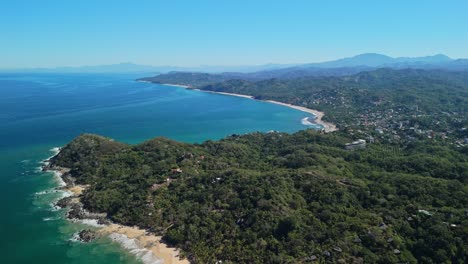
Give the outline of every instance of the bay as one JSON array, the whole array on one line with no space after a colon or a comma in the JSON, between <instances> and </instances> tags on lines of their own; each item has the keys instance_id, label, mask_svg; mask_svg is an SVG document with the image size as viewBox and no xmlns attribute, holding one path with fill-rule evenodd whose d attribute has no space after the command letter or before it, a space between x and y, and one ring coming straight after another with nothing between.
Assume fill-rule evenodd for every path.
<instances>
[{"instance_id":1,"label":"bay","mask_svg":"<svg viewBox=\"0 0 468 264\"><path fill-rule=\"evenodd\" d=\"M63 218L64 210L55 210L52 205L63 193L53 191L58 181L52 174L40 172L41 161L52 155L52 148L63 145L82 133L96 133L129 143L138 143L157 136L162 136L185 142L200 142L218 139L231 134L240 134L258 131L271 131L294 132L309 127L302 124L301 120L309 114L278 105L249 99L190 90L169 86L138 82L134 80L144 76L132 74L14 74L0 74L0 200L0 233L2 237L0 244L1 263L139 263L133 256L105 238L88 244L84 244L70 240L74 233L86 226L69 222Z\"/></svg>"}]
</instances>

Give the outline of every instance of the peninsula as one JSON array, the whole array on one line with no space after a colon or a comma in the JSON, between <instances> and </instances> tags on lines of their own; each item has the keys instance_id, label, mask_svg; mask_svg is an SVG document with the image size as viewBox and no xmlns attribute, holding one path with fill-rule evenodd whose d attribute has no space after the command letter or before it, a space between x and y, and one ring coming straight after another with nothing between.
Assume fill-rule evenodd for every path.
<instances>
[{"instance_id":1,"label":"peninsula","mask_svg":"<svg viewBox=\"0 0 468 264\"><path fill-rule=\"evenodd\" d=\"M437 262L443 259L462 260L464 256L462 240L468 194L464 188L466 157L463 153L431 142L421 142L411 148L398 149L388 144L372 144L356 150L345 150L345 145L355 139L342 132L322 134L312 129L291 134L274 132L233 135L219 141L208 141L201 144L182 143L163 138L156 138L137 145L128 145L100 136L88 134L81 135L62 148L46 168L62 170L65 181L81 187L75 193L83 208L78 214L72 204L70 214L100 217L99 223L107 225L99 232L117 241L123 238L143 247L134 252L147 252L141 257L158 256L167 260L163 263L217 263L281 263L314 262L367 263L385 262L390 263L413 262L423 259ZM431 166L421 166L421 161L425 164L438 164L436 170ZM460 251L447 251L446 244ZM453 162L442 163L441 157ZM131 252L136 246L129 246Z\"/></svg>"}]
</instances>

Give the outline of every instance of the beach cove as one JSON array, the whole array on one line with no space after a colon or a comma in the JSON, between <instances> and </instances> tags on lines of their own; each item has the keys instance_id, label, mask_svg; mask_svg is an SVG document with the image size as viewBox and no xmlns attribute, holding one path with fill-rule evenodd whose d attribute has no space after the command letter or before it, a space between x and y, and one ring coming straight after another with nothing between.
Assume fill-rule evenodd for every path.
<instances>
[{"instance_id":1,"label":"beach cove","mask_svg":"<svg viewBox=\"0 0 468 264\"><path fill-rule=\"evenodd\" d=\"M271 103L287 107L311 114L315 117L311 121L308 117L301 120L304 125L310 125L317 124L322 126L324 131L328 133L329 132L337 131L338 130L335 124L321 120L326 113L320 111L304 107L281 102L272 100L259 100L259 101ZM218 94L223 95L234 96L248 99L252 99L257 100L253 96L241 94L221 92L210 91L206 90L194 89L189 86L185 85L171 84L163 84L169 86L178 87L186 89L191 89L202 92ZM152 83L148 81L140 81L150 83Z\"/></svg>"},{"instance_id":2,"label":"beach cove","mask_svg":"<svg viewBox=\"0 0 468 264\"><path fill-rule=\"evenodd\" d=\"M53 166L53 160L60 152L61 148L57 147L50 150L55 154L43 162L42 171L52 173L59 184L54 190L62 193L62 197L52 204L58 210L62 209L68 212L65 215L68 220L74 223L82 223L91 226L73 233L72 241L87 243L100 238L108 238L117 243L145 264L159 263L174 264L189 264L188 260L182 257L178 249L169 247L162 241L162 237L151 233L136 226L126 226L108 221L105 214L91 213L86 210L81 202L82 193L90 186L75 184L75 180L70 174L70 168L59 167Z\"/></svg>"}]
</instances>

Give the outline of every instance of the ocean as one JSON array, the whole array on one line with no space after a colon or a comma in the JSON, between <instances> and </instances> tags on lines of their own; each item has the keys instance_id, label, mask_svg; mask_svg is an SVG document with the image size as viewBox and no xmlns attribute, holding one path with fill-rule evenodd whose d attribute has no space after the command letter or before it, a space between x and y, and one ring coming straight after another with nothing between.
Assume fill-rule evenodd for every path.
<instances>
[{"instance_id":1,"label":"ocean","mask_svg":"<svg viewBox=\"0 0 468 264\"><path fill-rule=\"evenodd\" d=\"M218 139L233 134L240 134L258 131L271 131L294 132L302 129L318 127L304 125L301 121L310 114L279 105L248 99L135 81L144 75L126 74L47 74L1 73L0 78L0 213L0 263L140 263L137 258L106 237L86 244L73 240L73 234L82 228L93 228L84 223L72 223L64 219L64 211L53 208L53 202L63 196L63 192L53 191L59 182L55 175L40 171L41 162L54 154L54 148L65 144L81 133L95 133L129 143L138 143L157 136L162 136L185 142L201 142L211 139Z\"/></svg>"}]
</instances>

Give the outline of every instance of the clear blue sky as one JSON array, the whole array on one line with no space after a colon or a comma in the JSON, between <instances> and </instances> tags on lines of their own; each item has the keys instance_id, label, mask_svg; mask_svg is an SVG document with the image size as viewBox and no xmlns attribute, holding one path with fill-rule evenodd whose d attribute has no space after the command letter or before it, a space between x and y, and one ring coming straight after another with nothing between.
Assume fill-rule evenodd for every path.
<instances>
[{"instance_id":1,"label":"clear blue sky","mask_svg":"<svg viewBox=\"0 0 468 264\"><path fill-rule=\"evenodd\" d=\"M0 5L0 68L71 66L105 64L125 62L153 65L175 65L184 66L207 65L245 65L249 64L317 62L369 52L383 53L392 56L418 56L442 53L455 58L468 57L468 0L404 0L369 0L365 1L307 0L271 0L267 1L219 0L114 1L86 0L68 1L30 0L1 0Z\"/></svg>"}]
</instances>

